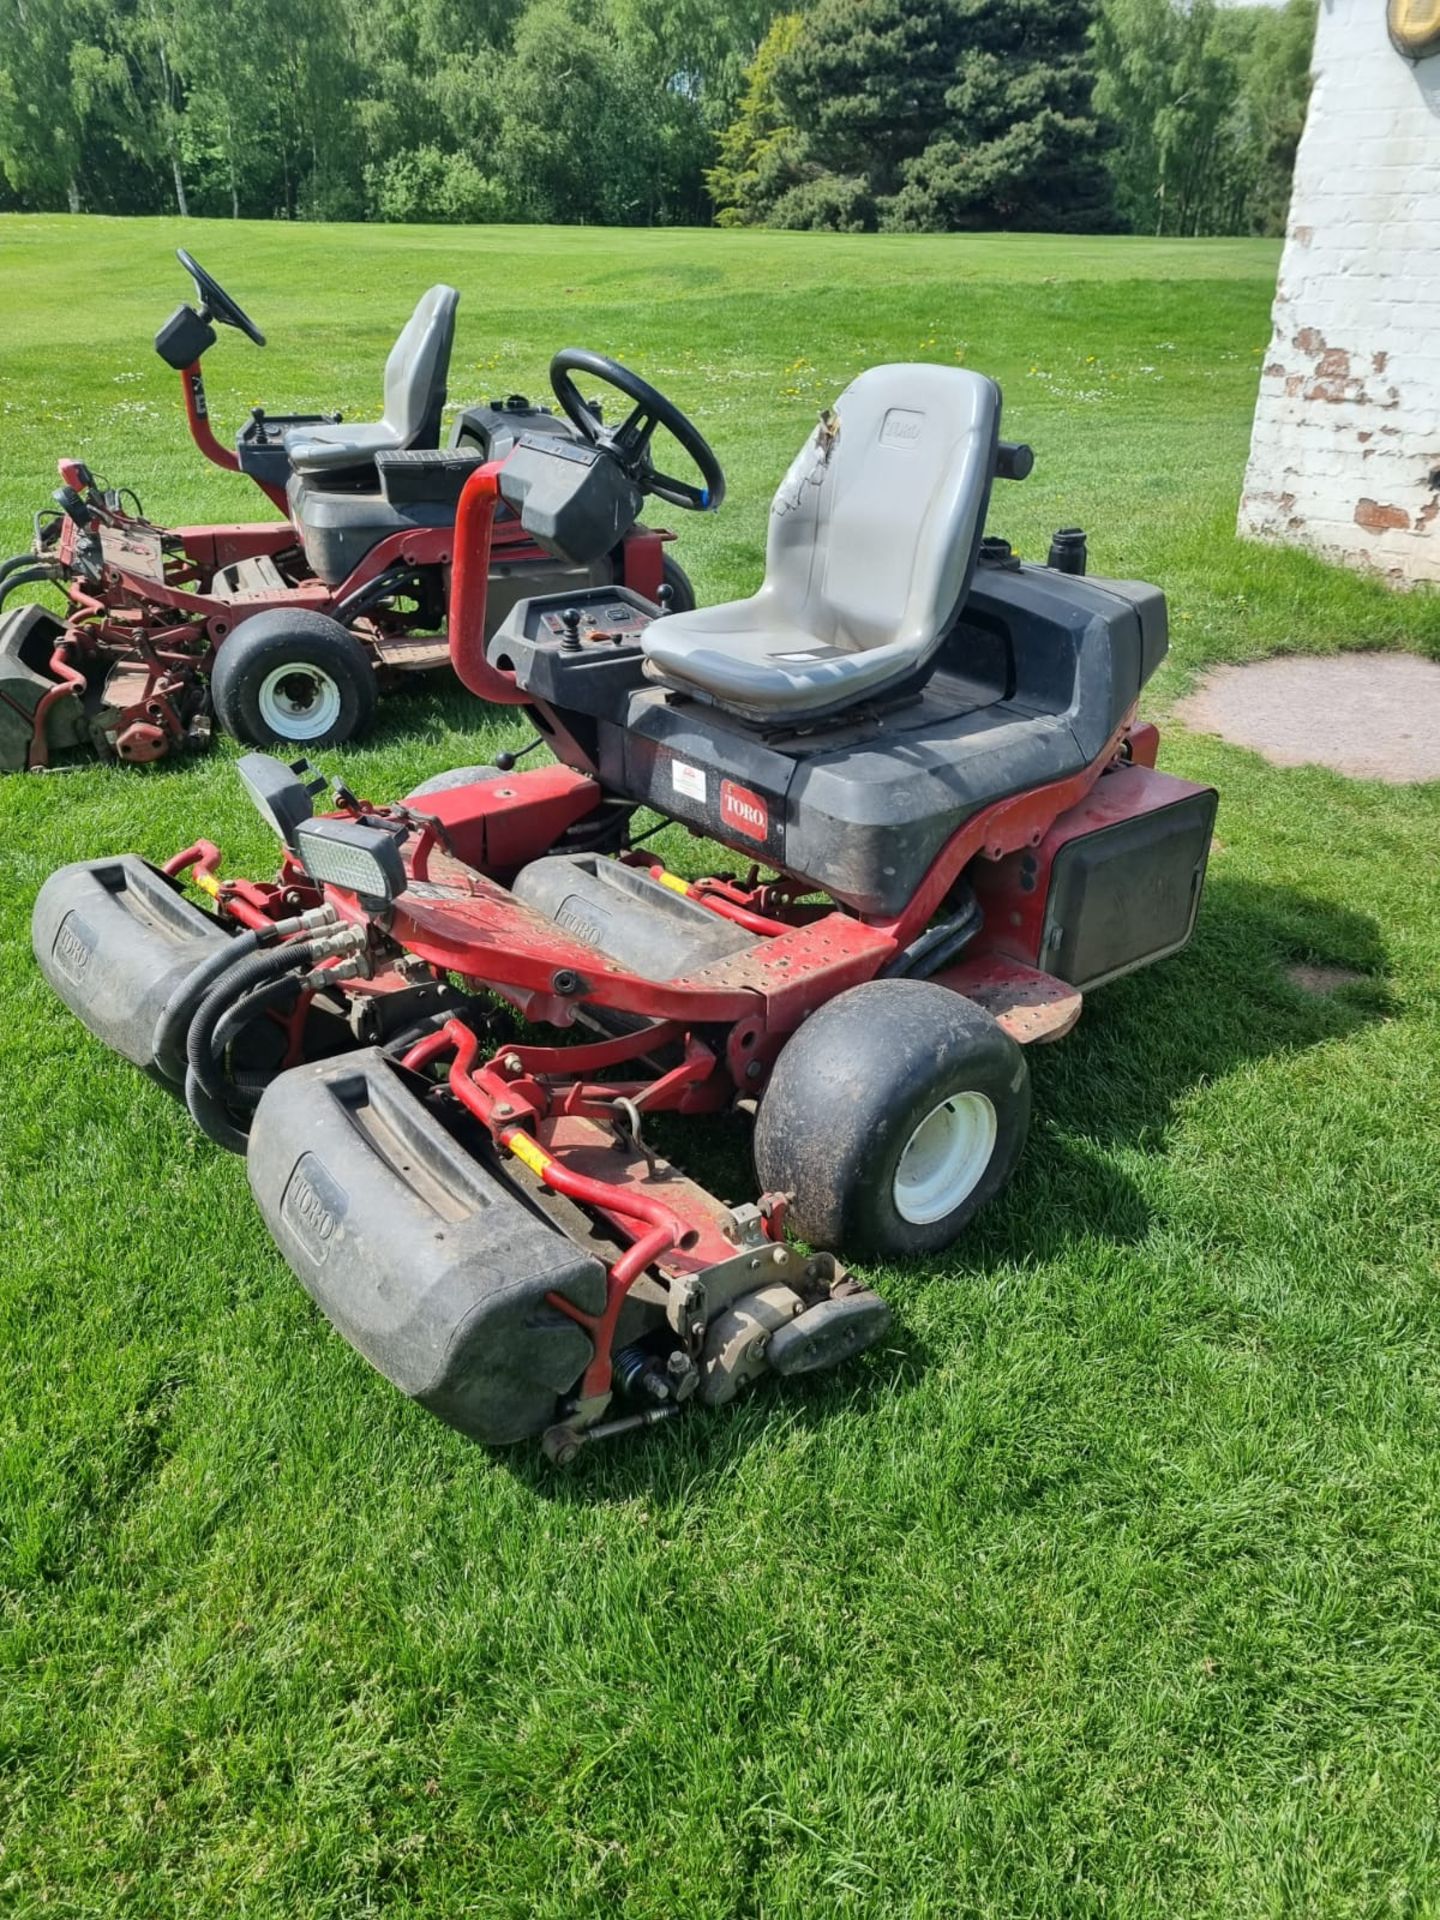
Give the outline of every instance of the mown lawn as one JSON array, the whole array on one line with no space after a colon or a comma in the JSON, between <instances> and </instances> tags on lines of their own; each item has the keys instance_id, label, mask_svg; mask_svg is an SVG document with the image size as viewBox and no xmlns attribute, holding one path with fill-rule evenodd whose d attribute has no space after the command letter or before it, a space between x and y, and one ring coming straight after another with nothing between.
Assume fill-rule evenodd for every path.
<instances>
[{"instance_id":1,"label":"mown lawn","mask_svg":"<svg viewBox=\"0 0 1440 1920\"><path fill-rule=\"evenodd\" d=\"M1440 1763L1440 942L1436 890L1440 789L1393 790L1263 763L1171 727L1161 763L1222 789L1219 840L1197 940L1182 958L1096 994L1076 1035L1034 1061L1038 1118L1020 1178L954 1253L875 1276L897 1308L893 1339L844 1373L594 1453L559 1477L527 1451L492 1458L411 1408L324 1326L269 1245L234 1161L57 1009L30 962L28 909L52 865L128 846L160 858L203 830L242 871L274 856L219 752L188 767L6 779L0 792L0 1907L7 1915L498 1916L1418 1915L1440 1913L1436 1778ZM1409 645L1440 656L1440 606L1235 541L1232 526L1277 256L1272 244L273 227L0 218L0 552L22 547L63 452L137 488L157 518L255 518L259 495L195 457L150 334L186 290L169 248L184 238L271 335L265 354L226 334L206 365L222 431L249 405L370 407L389 338L430 281L463 289L451 402L542 388L549 352L568 342L619 353L676 395L711 434L732 480L722 514L684 524L682 554L706 598L747 590L757 576L770 489L819 407L870 361L959 357L1003 381L1007 431L1036 445L1035 477L998 493L992 524L1035 555L1056 523L1085 524L1096 569L1157 579L1172 595L1175 647L1150 701L1160 711L1204 662L1275 651ZM522 735L437 684L390 703L372 740L327 762L379 796ZM740 1129L685 1131L688 1166L735 1196L747 1177ZM1289 981L1296 960L1352 969L1359 981L1319 999Z\"/></svg>"}]
</instances>

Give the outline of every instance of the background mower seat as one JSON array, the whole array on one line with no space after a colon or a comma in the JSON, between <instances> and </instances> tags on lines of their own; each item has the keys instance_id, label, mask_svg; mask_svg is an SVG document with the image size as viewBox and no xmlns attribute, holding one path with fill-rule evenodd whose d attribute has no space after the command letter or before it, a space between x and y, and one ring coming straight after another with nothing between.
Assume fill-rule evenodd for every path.
<instances>
[{"instance_id":1,"label":"background mower seat","mask_svg":"<svg viewBox=\"0 0 1440 1920\"><path fill-rule=\"evenodd\" d=\"M286 433L284 442L292 470L300 474L329 474L371 465L379 451L438 447L459 294L456 289L440 283L422 296L391 350L385 367L383 413L379 422L300 426Z\"/></svg>"},{"instance_id":2,"label":"background mower seat","mask_svg":"<svg viewBox=\"0 0 1440 1920\"><path fill-rule=\"evenodd\" d=\"M908 681L931 663L964 598L973 573L996 459L1000 398L995 382L971 371L923 364L896 364L869 369L847 387L793 462L772 502L764 582L753 597L656 619L644 641L649 676L747 718L793 723L831 713Z\"/></svg>"}]
</instances>

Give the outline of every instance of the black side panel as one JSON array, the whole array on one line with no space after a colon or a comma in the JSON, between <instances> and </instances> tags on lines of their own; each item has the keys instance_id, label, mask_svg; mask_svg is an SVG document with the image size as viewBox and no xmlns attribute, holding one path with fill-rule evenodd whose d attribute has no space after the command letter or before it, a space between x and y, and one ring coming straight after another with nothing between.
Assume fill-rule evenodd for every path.
<instances>
[{"instance_id":1,"label":"black side panel","mask_svg":"<svg viewBox=\"0 0 1440 1920\"><path fill-rule=\"evenodd\" d=\"M1168 653L1168 610L1165 595L1160 589L1144 582L1106 578L1099 583L1110 593L1129 602L1139 619L1141 642L1141 684L1147 683Z\"/></svg>"},{"instance_id":2,"label":"black side panel","mask_svg":"<svg viewBox=\"0 0 1440 1920\"><path fill-rule=\"evenodd\" d=\"M330 586L342 584L377 543L393 534L415 528L453 526L455 514L453 504L413 501L402 507L393 506L378 490L350 490L316 484L311 477L294 474L288 482L287 493L292 521L300 532L306 558L318 578Z\"/></svg>"},{"instance_id":3,"label":"black side panel","mask_svg":"<svg viewBox=\"0 0 1440 1920\"><path fill-rule=\"evenodd\" d=\"M1069 841L1056 856L1052 869L1039 965L1057 977L1086 990L1173 953L1190 940L1201 894L1218 800L1213 788L1193 792L1179 801Z\"/></svg>"},{"instance_id":4,"label":"black side panel","mask_svg":"<svg viewBox=\"0 0 1440 1920\"><path fill-rule=\"evenodd\" d=\"M151 1048L157 1020L171 994L203 959L228 943L231 936L219 923L185 898L178 886L135 854L64 866L45 880L32 914L32 944L41 972L61 999L94 1035L120 1055L160 1079Z\"/></svg>"},{"instance_id":5,"label":"black side panel","mask_svg":"<svg viewBox=\"0 0 1440 1920\"><path fill-rule=\"evenodd\" d=\"M412 1089L416 1085L372 1048L282 1074L265 1092L252 1126L247 1161L250 1184L270 1230L298 1279L345 1338L400 1389L453 1426L489 1444L506 1444L540 1432L555 1419L557 1399L574 1386L592 1355L591 1341L580 1327L544 1300L554 1290L589 1312L599 1312L605 1297L605 1268L527 1206L508 1185L459 1145Z\"/></svg>"}]
</instances>

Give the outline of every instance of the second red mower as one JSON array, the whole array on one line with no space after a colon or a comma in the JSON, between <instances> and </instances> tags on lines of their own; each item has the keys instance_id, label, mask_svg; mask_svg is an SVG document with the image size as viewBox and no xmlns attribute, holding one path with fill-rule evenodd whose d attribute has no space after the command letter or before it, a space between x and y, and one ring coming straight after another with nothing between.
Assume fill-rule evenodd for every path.
<instances>
[{"instance_id":1,"label":"second red mower","mask_svg":"<svg viewBox=\"0 0 1440 1920\"><path fill-rule=\"evenodd\" d=\"M128 762L148 762L206 744L211 720L251 745L287 740L323 747L363 732L382 688L407 674L445 667L455 518L462 487L477 467L539 442L584 467L604 455L627 479L585 553L557 560L508 509L495 522L489 602L492 629L516 602L534 593L621 584L681 612L695 603L688 577L664 548L675 536L638 519L648 497L688 511L712 511L724 500L725 478L710 445L664 396L622 364L580 348L563 349L550 363L556 410L513 395L464 410L439 446L458 293L442 284L424 294L387 359L381 419L347 424L339 415L273 416L258 407L230 450L214 437L200 363L223 323L263 345L264 337L226 292L183 250L198 304L181 306L156 335L156 352L179 373L190 434L207 461L249 477L286 518L252 523L164 527L147 520L132 490L102 484L82 462L62 459L53 508L37 514L34 549L0 564L0 606L22 586L57 583L70 603L62 617L37 604L0 612L0 772L49 766L55 754L82 747ZM657 471L650 448L660 429L675 436L697 476L690 481ZM629 409L619 426L607 426L599 401L583 398L576 375L619 393Z\"/></svg>"}]
</instances>

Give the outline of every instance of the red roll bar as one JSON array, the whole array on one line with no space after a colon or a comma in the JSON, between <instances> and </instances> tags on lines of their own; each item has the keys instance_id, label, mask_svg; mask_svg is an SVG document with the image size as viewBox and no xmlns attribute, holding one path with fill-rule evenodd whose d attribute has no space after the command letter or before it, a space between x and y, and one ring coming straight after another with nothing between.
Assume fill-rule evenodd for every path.
<instances>
[{"instance_id":1,"label":"red roll bar","mask_svg":"<svg viewBox=\"0 0 1440 1920\"><path fill-rule=\"evenodd\" d=\"M513 677L489 665L485 652L485 625L493 525L499 502L498 476L502 462L491 462L480 467L467 478L460 496L455 523L448 624L450 657L457 677L472 693L494 704L526 704L526 696L518 688Z\"/></svg>"}]
</instances>

